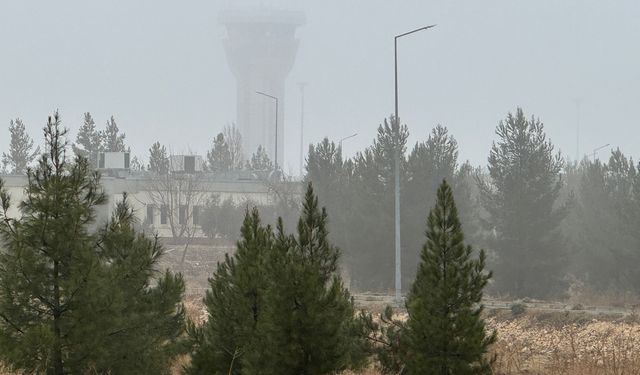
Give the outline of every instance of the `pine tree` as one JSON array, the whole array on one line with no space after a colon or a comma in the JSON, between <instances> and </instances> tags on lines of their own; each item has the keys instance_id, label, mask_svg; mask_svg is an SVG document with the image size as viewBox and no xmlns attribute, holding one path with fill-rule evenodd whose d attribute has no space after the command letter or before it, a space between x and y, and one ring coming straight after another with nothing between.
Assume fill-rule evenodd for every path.
<instances>
[{"instance_id":1,"label":"pine tree","mask_svg":"<svg viewBox=\"0 0 640 375\"><path fill-rule=\"evenodd\" d=\"M98 266L94 250L96 238L87 231L87 224L93 220L95 206L105 201L105 196L101 193L97 175L91 173L86 159L79 159L77 163L70 165L65 162L65 131L61 127L57 112L48 122L45 128L45 136L48 152L41 157L37 169L28 172L28 184L25 190L26 199L20 204L22 216L19 220L6 217L10 202L7 192L2 193L2 223L0 227L0 236L4 249L0 257L0 311L2 318L0 325L0 355L5 363L17 369L61 375L69 372L82 370L82 358L91 348L86 345L87 338L74 329L75 323L84 318L78 309L90 295L87 285L95 275L92 271Z\"/></svg>"},{"instance_id":2,"label":"pine tree","mask_svg":"<svg viewBox=\"0 0 640 375\"><path fill-rule=\"evenodd\" d=\"M509 113L505 121L501 121L496 130L499 140L493 144L488 161L490 181L478 179L481 201L488 214L486 229L495 235L487 241L495 252L496 288L500 293L510 294L514 297L547 297L563 290L564 245L560 225L567 212L567 206L559 200L562 184L560 173L565 163L559 152L555 153L553 144L547 139L542 122L534 117L527 119L519 107L514 115Z\"/></svg>"},{"instance_id":3,"label":"pine tree","mask_svg":"<svg viewBox=\"0 0 640 375\"><path fill-rule=\"evenodd\" d=\"M417 142L408 157L406 165L406 178L402 189L401 220L402 225L403 269L403 285L409 285L415 277L416 265L419 261L420 253L416 250L421 248L423 237L424 213L434 206L437 190L442 180L446 179L451 185L455 195L457 205L464 216L460 218L466 229L467 236L472 232L475 212L471 192L473 184L470 165L466 164L460 165L458 159L459 150L457 142L445 126L437 125L430 133L425 141Z\"/></svg>"},{"instance_id":4,"label":"pine tree","mask_svg":"<svg viewBox=\"0 0 640 375\"><path fill-rule=\"evenodd\" d=\"M273 163L270 159L264 147L259 145L255 153L252 155L251 160L247 162L247 169L254 171L270 171L274 169Z\"/></svg>"},{"instance_id":5,"label":"pine tree","mask_svg":"<svg viewBox=\"0 0 640 375\"><path fill-rule=\"evenodd\" d=\"M95 164L97 160L97 156L102 147L100 133L96 128L95 123L90 113L86 112L84 115L84 123L80 128L77 135L75 144L71 145L75 155L82 156L88 159Z\"/></svg>"},{"instance_id":6,"label":"pine tree","mask_svg":"<svg viewBox=\"0 0 640 375\"><path fill-rule=\"evenodd\" d=\"M397 122L391 117L383 122L378 128L377 136L372 145L354 157L354 165L350 181L349 210L345 213L349 216L345 221L352 224L348 229L350 247L345 249L350 268L353 272L352 285L367 290L386 290L393 286L393 251L388 250L394 248L393 216L394 208L394 176L396 151L400 154L401 188L403 190L406 144L409 134L407 125L397 126Z\"/></svg>"},{"instance_id":7,"label":"pine tree","mask_svg":"<svg viewBox=\"0 0 640 375\"><path fill-rule=\"evenodd\" d=\"M247 360L247 373L274 374L331 374L350 368L357 367L363 363L363 337L359 331L359 323L354 316L354 307L348 291L344 287L340 277L337 273L339 250L328 241L327 212L318 208L318 200L309 184L306 194L296 236L285 235L281 219L278 224L274 254L270 257L267 265L269 281L262 318L258 322L257 343Z\"/></svg>"},{"instance_id":8,"label":"pine tree","mask_svg":"<svg viewBox=\"0 0 640 375\"><path fill-rule=\"evenodd\" d=\"M169 157L167 153L166 147L162 145L158 142L155 142L149 150L149 161L148 170L155 173L160 175L164 175L168 173L170 168L170 162Z\"/></svg>"},{"instance_id":9,"label":"pine tree","mask_svg":"<svg viewBox=\"0 0 640 375\"><path fill-rule=\"evenodd\" d=\"M483 308L481 304L483 290L492 274L484 271L485 255L482 249L477 260L472 258L472 247L464 245L464 238L451 188L444 180L438 189L436 204L429 214L427 224L427 241L422 250L421 261L415 281L408 296L406 304L409 316L402 339L406 346L405 362L407 374L440 374L444 375L491 374L490 363L492 359L487 358L488 347L496 340L496 333L486 334L484 322L480 316Z\"/></svg>"},{"instance_id":10,"label":"pine tree","mask_svg":"<svg viewBox=\"0 0 640 375\"><path fill-rule=\"evenodd\" d=\"M272 248L273 238L271 229L262 225L258 211L255 207L251 212L246 212L241 231L241 238L237 244L237 252L232 256L226 255L224 262L218 264L217 270L209 281L210 287L204 300L209 316L208 321L200 328L191 326L190 332L195 344L190 365L186 372L188 374L246 374L244 364L251 348L262 343L254 343L257 324L262 317L266 285L264 263Z\"/></svg>"},{"instance_id":11,"label":"pine tree","mask_svg":"<svg viewBox=\"0 0 640 375\"><path fill-rule=\"evenodd\" d=\"M110 119L106 124L105 130L100 132L100 136L102 145L102 149L107 152L125 152L127 149L124 142L126 136L124 133L120 134L119 129L117 125L113 116L112 115Z\"/></svg>"},{"instance_id":12,"label":"pine tree","mask_svg":"<svg viewBox=\"0 0 640 375\"><path fill-rule=\"evenodd\" d=\"M34 143L30 136L26 133L26 129L21 119L16 119L15 121L11 120L9 127L10 138L9 153L3 153L2 160L3 168L13 174L22 174L26 173L28 165L35 160L36 156L41 152L38 146L32 153Z\"/></svg>"},{"instance_id":13,"label":"pine tree","mask_svg":"<svg viewBox=\"0 0 640 375\"><path fill-rule=\"evenodd\" d=\"M223 133L219 133L215 138L213 142L212 148L207 152L207 168L211 171L220 172L229 171L233 169L233 163L228 144Z\"/></svg>"},{"instance_id":14,"label":"pine tree","mask_svg":"<svg viewBox=\"0 0 640 375\"><path fill-rule=\"evenodd\" d=\"M182 277L167 273L157 279L155 269L162 250L156 239L152 240L136 233L132 212L125 199L118 206L111 223L101 230L93 230L96 207L106 201L99 184L99 175L93 171L84 157L77 156L73 164L66 161L67 146L64 131L57 113L48 121L45 131L47 153L40 158L38 167L29 172L24 201L20 202L21 218L7 217L11 201L0 180L0 199L2 206L0 217L0 243L4 249L0 256L0 360L16 370L57 375L95 371L102 373L162 374L167 372L168 364L177 351L183 327L183 313L181 303L184 287Z\"/></svg>"},{"instance_id":15,"label":"pine tree","mask_svg":"<svg viewBox=\"0 0 640 375\"><path fill-rule=\"evenodd\" d=\"M135 230L138 223L125 193L123 200L118 203L111 220L100 232L101 267L99 277L90 289L95 297L84 306L88 316L93 316L92 323L99 328L88 327L86 334L95 340L93 347L99 348L90 356L92 365L98 373L131 374L170 374L172 362L176 355L181 352L185 318L182 303L185 285L181 275L166 271L158 275L158 262L165 252L157 238L149 238Z\"/></svg>"}]
</instances>

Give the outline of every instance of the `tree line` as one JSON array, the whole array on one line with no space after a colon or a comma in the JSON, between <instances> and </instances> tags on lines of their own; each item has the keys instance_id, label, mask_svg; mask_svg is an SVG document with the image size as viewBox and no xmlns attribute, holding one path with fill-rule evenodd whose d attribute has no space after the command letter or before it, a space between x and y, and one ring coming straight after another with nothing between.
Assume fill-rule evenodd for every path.
<instances>
[{"instance_id":1,"label":"tree line","mask_svg":"<svg viewBox=\"0 0 640 375\"><path fill-rule=\"evenodd\" d=\"M439 181L446 178L453 188L469 238L487 249L488 263L498 274L490 286L491 293L516 297L566 297L567 293L579 290L623 296L636 293L640 284L633 267L640 258L640 237L637 230L640 219L640 179L637 164L620 150L613 150L608 160L585 158L579 161L567 161L547 137L542 121L519 108L497 124L495 139L485 166L476 166L459 160L459 147L455 137L439 124L425 138L411 147L407 145L409 130L406 125L396 126L393 118L383 121L371 145L351 158L344 158L339 146L327 139L310 146L306 161L306 181L314 183L321 202L334 214L331 239L343 249L352 287L359 290L389 290L393 284L394 211L393 192L394 155L397 149L401 157L401 212L403 275L405 288L415 275L422 235L423 215L433 203ZM259 148L248 161L244 159L240 134L234 126L228 126L214 138L206 159L206 169L217 174L242 169L254 172L270 171L274 168L265 150ZM242 222L246 205L258 205L255 201L242 204L211 195L206 201L201 211L201 229L211 238L237 239L236 227ZM89 114L85 114L85 122L77 136L73 149L79 154L116 145L118 149L124 149L124 134L120 134L112 118L103 131L97 130ZM11 123L11 146L9 154L2 154L8 169L24 171L38 153L20 120ZM284 217L288 227L294 227L300 204L276 185L264 179L279 196L276 205L259 207L264 218ZM169 176L169 154L166 147L157 142L150 148L147 169L154 175Z\"/></svg>"},{"instance_id":2,"label":"tree line","mask_svg":"<svg viewBox=\"0 0 640 375\"><path fill-rule=\"evenodd\" d=\"M73 373L168 374L177 355L190 354L191 361L182 369L185 374L333 374L342 370L363 368L374 355L383 371L407 374L489 374L493 359L488 353L497 333L485 331L481 301L484 288L492 275L485 269L485 252L476 252L466 243L451 187L444 179L437 188L436 201L429 213L418 272L406 302L409 319L396 322L390 309L379 320L364 312L357 313L351 297L338 272L341 251L330 240L328 211L320 205L312 184L308 183L296 229L288 232L280 218L275 226L264 224L257 209L246 209L235 254L228 254L213 272L204 301L209 318L202 326L186 321L183 306L184 282L180 274L158 270L157 262L164 250L156 237L148 237L137 222L124 193L109 222L101 226L95 223L95 209L106 201L100 185L100 177L82 154L68 161L66 134L57 113L50 117L44 130L46 152L41 155L36 166L27 170L28 183L18 217L8 216L11 199L0 178L0 358L11 370L59 375Z\"/></svg>"},{"instance_id":3,"label":"tree line","mask_svg":"<svg viewBox=\"0 0 640 375\"><path fill-rule=\"evenodd\" d=\"M306 179L313 182L322 203L334 214L332 239L343 249L354 289L363 290L389 290L393 287L394 238L393 163L396 150L401 154L401 210L403 281L405 290L416 274L422 235L423 213L434 204L438 183L444 178L452 185L461 214L460 218L470 238L487 249L487 262L497 275L489 287L492 294L521 298L526 297L559 298L577 290L612 295L637 294L640 284L635 268L640 260L640 187L639 166L619 149L613 150L608 161L588 159L568 162L548 138L540 118L526 116L521 108L510 114L496 126L496 139L490 149L486 166L474 167L468 162L460 162L458 143L445 127L438 125L421 141L407 148L408 127L396 126L393 118L384 121L371 145L351 158L343 158L342 150L328 139L309 147Z\"/></svg>"}]
</instances>

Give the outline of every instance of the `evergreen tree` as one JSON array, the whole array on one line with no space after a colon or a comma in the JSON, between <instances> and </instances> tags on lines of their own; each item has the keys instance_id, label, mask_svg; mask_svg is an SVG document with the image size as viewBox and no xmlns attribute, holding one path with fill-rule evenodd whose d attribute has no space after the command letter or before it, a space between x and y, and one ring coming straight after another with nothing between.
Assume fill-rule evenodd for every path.
<instances>
[{"instance_id":1,"label":"evergreen tree","mask_svg":"<svg viewBox=\"0 0 640 375\"><path fill-rule=\"evenodd\" d=\"M247 162L247 169L254 171L270 171L274 169L273 163L270 159L265 149L260 145L252 156L250 161Z\"/></svg>"},{"instance_id":2,"label":"evergreen tree","mask_svg":"<svg viewBox=\"0 0 640 375\"><path fill-rule=\"evenodd\" d=\"M474 233L470 231L475 221L473 216L475 206L471 194L472 181L471 174L472 169L468 163L460 165L458 161L459 148L456 140L448 131L446 127L437 125L431 132L425 141L416 143L408 157L406 165L406 178L402 191L402 245L403 251L402 257L403 263L403 285L409 285L415 277L416 266L419 262L419 250L423 242L423 216L435 203L435 198L440 183L444 179L450 182L459 208L462 215L461 220L466 229L466 233Z\"/></svg>"},{"instance_id":3,"label":"evergreen tree","mask_svg":"<svg viewBox=\"0 0 640 375\"><path fill-rule=\"evenodd\" d=\"M255 342L256 326L262 317L266 284L264 263L272 250L273 236L271 229L262 225L258 211L255 207L251 212L246 212L241 231L241 238L237 244L237 250L233 256L226 255L224 262L218 264L217 270L209 281L210 287L204 300L209 316L208 321L201 327L190 326L190 332L195 344L190 365L186 372L188 374L240 374L247 373L244 366L252 348L263 343Z\"/></svg>"},{"instance_id":4,"label":"evergreen tree","mask_svg":"<svg viewBox=\"0 0 640 375\"><path fill-rule=\"evenodd\" d=\"M492 274L484 272L485 255L482 249L477 260L472 258L472 247L464 245L464 238L452 190L444 180L438 190L436 204L429 214L427 224L427 241L422 250L421 261L415 281L408 296L406 304L409 316L402 339L406 346L405 362L407 374L439 374L446 375L491 374L490 359L486 358L488 347L496 340L496 333L486 334L484 323L480 316L482 309L481 301L484 288Z\"/></svg>"},{"instance_id":5,"label":"evergreen tree","mask_svg":"<svg viewBox=\"0 0 640 375\"><path fill-rule=\"evenodd\" d=\"M391 117L378 127L377 136L372 145L354 157L352 171L345 171L349 180L349 193L345 201L349 202L346 223L353 223L348 229L348 237L345 250L347 261L352 272L352 286L366 290L387 290L393 286L393 272L394 252L388 250L394 248L394 185L395 155L397 150L400 155L401 189L404 188L406 142L410 133L406 125L396 126L396 121Z\"/></svg>"},{"instance_id":6,"label":"evergreen tree","mask_svg":"<svg viewBox=\"0 0 640 375\"><path fill-rule=\"evenodd\" d=\"M107 152L125 152L127 149L124 142L126 136L124 133L120 134L119 129L117 125L113 116L111 116L110 120L107 122L105 130L100 132L100 136L102 145L102 149Z\"/></svg>"},{"instance_id":7,"label":"evergreen tree","mask_svg":"<svg viewBox=\"0 0 640 375\"><path fill-rule=\"evenodd\" d=\"M148 170L152 172L160 175L164 175L168 174L170 167L170 162L169 157L167 153L166 147L162 145L158 142L155 142L149 150L149 161Z\"/></svg>"},{"instance_id":8,"label":"evergreen tree","mask_svg":"<svg viewBox=\"0 0 640 375\"><path fill-rule=\"evenodd\" d=\"M640 260L640 239L635 236L638 221L633 217L639 213L634 196L634 191L638 173L631 158L627 158L621 151L616 149L611 154L608 162L585 159L579 165L568 169L568 178L570 185L566 189L575 192L575 203L564 227L569 242L572 247L572 257L569 270L572 274L578 276L580 281L597 291L611 293L621 293L635 291L640 287L640 279L635 266Z\"/></svg>"},{"instance_id":9,"label":"evergreen tree","mask_svg":"<svg viewBox=\"0 0 640 375\"><path fill-rule=\"evenodd\" d=\"M211 171L220 172L229 171L233 169L233 161L230 152L229 146L225 138L223 133L219 133L215 138L213 142L212 148L207 152L207 168Z\"/></svg>"},{"instance_id":10,"label":"evergreen tree","mask_svg":"<svg viewBox=\"0 0 640 375\"><path fill-rule=\"evenodd\" d=\"M182 335L184 331L184 310L181 302L185 286L182 276L166 271L158 276L158 262L165 252L157 238L149 238L136 231L137 221L125 195L117 205L111 221L100 232L101 267L98 282L90 286L95 299L85 305L86 315L92 317L92 325L84 328L86 335L93 338L96 350L92 353L90 362L98 373L131 374L170 374L172 361L182 348Z\"/></svg>"},{"instance_id":11,"label":"evergreen tree","mask_svg":"<svg viewBox=\"0 0 640 375\"><path fill-rule=\"evenodd\" d=\"M158 243L135 233L133 214L125 200L119 204L113 219L105 229L93 231L95 207L106 201L99 184L99 175L91 170L86 159L78 155L73 164L67 163L65 133L57 113L48 122L44 132L48 152L41 157L37 168L29 172L24 201L20 202L21 218L15 219L7 216L11 199L0 185L2 209L0 216L0 239L3 249L0 262L0 360L17 370L58 375L89 372L150 374L167 373L167 365L176 352L183 327L183 314L180 302L184 289L182 278L168 273L155 280L155 266L163 251Z\"/></svg>"},{"instance_id":12,"label":"evergreen tree","mask_svg":"<svg viewBox=\"0 0 640 375\"><path fill-rule=\"evenodd\" d=\"M77 135L75 144L71 145L75 155L82 156L88 159L95 164L97 160L98 151L102 151L102 143L100 133L96 128L95 123L90 113L86 112L84 115L84 123L80 128Z\"/></svg>"},{"instance_id":13,"label":"evergreen tree","mask_svg":"<svg viewBox=\"0 0 640 375\"><path fill-rule=\"evenodd\" d=\"M27 133L22 120L16 119L15 121L11 120L9 127L10 138L9 151L10 152L2 154L2 163L4 169L13 174L22 174L26 173L28 165L35 160L36 156L41 152L38 146L32 153L34 143L30 136Z\"/></svg>"},{"instance_id":14,"label":"evergreen tree","mask_svg":"<svg viewBox=\"0 0 640 375\"><path fill-rule=\"evenodd\" d=\"M360 326L354 315L353 303L337 272L339 250L329 242L327 228L327 212L318 208L318 200L309 184L306 194L296 236L285 235L281 219L278 225L274 254L270 256L267 265L269 282L262 317L258 322L257 342L246 361L247 374L331 374L363 364L364 339L359 330Z\"/></svg>"},{"instance_id":15,"label":"evergreen tree","mask_svg":"<svg viewBox=\"0 0 640 375\"><path fill-rule=\"evenodd\" d=\"M130 165L130 170L133 171L138 172L145 171L145 167L144 162L140 160L137 156L133 156L135 157L131 158Z\"/></svg>"},{"instance_id":16,"label":"evergreen tree","mask_svg":"<svg viewBox=\"0 0 640 375\"><path fill-rule=\"evenodd\" d=\"M564 246L560 225L567 212L566 206L559 201L562 184L560 173L565 163L559 152L554 154L554 146L546 137L543 124L536 118L526 119L522 110L518 107L516 115L509 113L505 121L501 121L496 130L499 140L493 144L488 161L490 181L478 179L481 201L489 216L486 222L488 232L495 234L487 242L495 253L496 287L499 292L518 297L537 297L548 296L561 290L565 255L563 251Z\"/></svg>"},{"instance_id":17,"label":"evergreen tree","mask_svg":"<svg viewBox=\"0 0 640 375\"><path fill-rule=\"evenodd\" d=\"M77 322L84 318L79 310L86 300L91 298L87 285L95 275L92 271L98 265L93 246L97 239L87 231L87 224L93 220L95 206L104 202L105 197L100 190L97 174L92 174L85 159L79 159L77 163L70 165L65 162L65 131L61 127L57 112L48 122L45 128L45 136L48 152L40 158L38 167L28 173L28 184L25 191L26 198L21 204L22 218L12 219L6 216L10 203L8 195L3 191L2 198L3 213L0 234L4 250L0 256L0 311L2 318L0 325L0 355L5 363L16 369L60 375L73 371L77 373L82 370L83 357L92 349L86 345L87 337L74 328Z\"/></svg>"}]
</instances>

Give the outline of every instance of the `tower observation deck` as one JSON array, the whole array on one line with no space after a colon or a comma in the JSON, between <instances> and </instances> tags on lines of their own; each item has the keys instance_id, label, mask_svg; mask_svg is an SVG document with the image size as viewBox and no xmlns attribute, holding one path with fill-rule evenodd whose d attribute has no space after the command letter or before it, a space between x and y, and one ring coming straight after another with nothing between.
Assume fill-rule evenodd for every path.
<instances>
[{"instance_id":1,"label":"tower observation deck","mask_svg":"<svg viewBox=\"0 0 640 375\"><path fill-rule=\"evenodd\" d=\"M229 65L237 80L237 126L243 138L243 150L248 158L262 145L272 160L282 166L285 146L284 135L285 80L294 63L298 47L295 30L305 23L305 18L302 12L260 7L252 9L228 9L221 12L218 21L226 27L227 35L224 44ZM256 94L257 90L278 98L277 131L277 154L276 156L276 109L275 102L266 97Z\"/></svg>"}]
</instances>

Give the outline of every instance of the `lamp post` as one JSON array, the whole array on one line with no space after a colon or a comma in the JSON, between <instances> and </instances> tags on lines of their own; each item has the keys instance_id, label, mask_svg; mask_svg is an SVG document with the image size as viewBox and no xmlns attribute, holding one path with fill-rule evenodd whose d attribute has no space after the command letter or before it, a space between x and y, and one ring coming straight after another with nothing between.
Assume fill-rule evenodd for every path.
<instances>
[{"instance_id":1,"label":"lamp post","mask_svg":"<svg viewBox=\"0 0 640 375\"><path fill-rule=\"evenodd\" d=\"M304 91L306 84L305 82L299 82L298 84L300 91L301 95L300 128L300 149L299 172L301 179L303 175L303 171L304 163L303 165L304 157L304 143L303 139L304 133L304 108L305 102Z\"/></svg>"},{"instance_id":2,"label":"lamp post","mask_svg":"<svg viewBox=\"0 0 640 375\"><path fill-rule=\"evenodd\" d=\"M272 99L275 100L275 110L276 108L275 115L275 155L274 159L275 165L275 170L278 170L278 98L274 96L264 93L265 92L256 91L256 93Z\"/></svg>"},{"instance_id":3,"label":"lamp post","mask_svg":"<svg viewBox=\"0 0 640 375\"><path fill-rule=\"evenodd\" d=\"M394 193L395 203L395 299L397 304L400 305L402 301L401 252L400 210L400 159L399 140L400 130L398 102L398 58L397 49L398 39L420 31L426 30L434 27L437 25L429 25L398 35L394 37L394 61L395 83L395 115L394 119L395 141L396 141L394 158L395 165L394 169L395 185Z\"/></svg>"},{"instance_id":4,"label":"lamp post","mask_svg":"<svg viewBox=\"0 0 640 375\"><path fill-rule=\"evenodd\" d=\"M343 141L354 137L358 135L358 133L355 133L349 136L345 137L344 137L339 140L339 148L341 152L342 150L342 145Z\"/></svg>"},{"instance_id":5,"label":"lamp post","mask_svg":"<svg viewBox=\"0 0 640 375\"><path fill-rule=\"evenodd\" d=\"M594 149L592 155L592 156L594 160L595 161L597 154L598 151L607 147L611 145L610 144L606 144L604 145Z\"/></svg>"}]
</instances>

